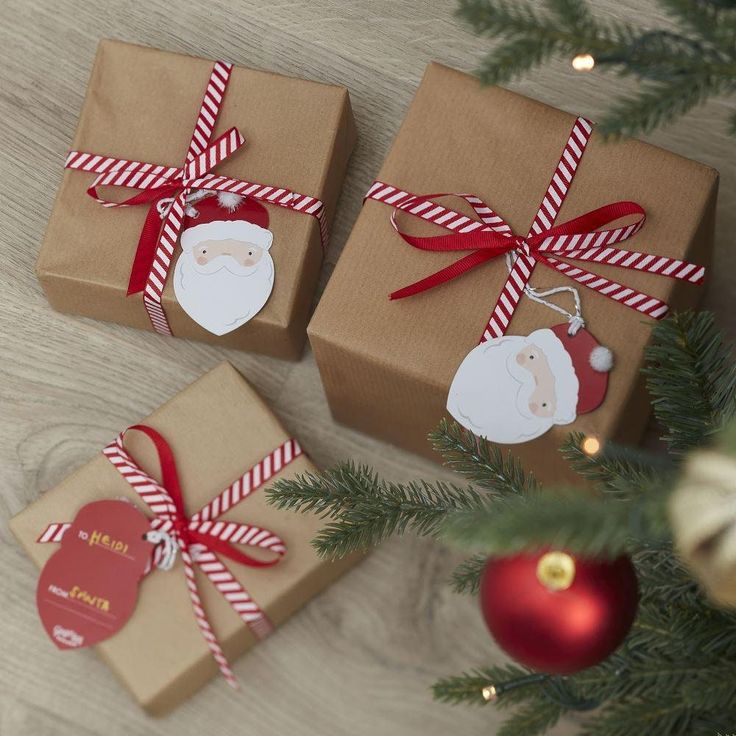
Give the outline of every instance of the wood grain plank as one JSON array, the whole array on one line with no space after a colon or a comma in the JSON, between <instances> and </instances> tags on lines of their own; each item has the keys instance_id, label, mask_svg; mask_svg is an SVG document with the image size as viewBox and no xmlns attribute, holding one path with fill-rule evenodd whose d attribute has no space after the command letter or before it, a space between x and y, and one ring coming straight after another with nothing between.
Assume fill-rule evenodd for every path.
<instances>
[{"instance_id":1,"label":"wood grain plank","mask_svg":"<svg viewBox=\"0 0 736 736\"><path fill-rule=\"evenodd\" d=\"M34 609L35 572L9 536L6 520L91 457L117 430L142 416L225 357L244 372L321 465L353 456L395 479L449 477L435 466L331 422L312 355L292 364L57 314L49 309L33 274L34 262L80 108L97 40L107 36L349 86L361 137L350 167L321 284L325 285L360 208L362 196L388 150L427 62L433 59L471 71L488 43L468 33L453 16L453 0L292 0L287 2L163 0L91 3L80 0L6 0L0 7L0 118L5 125L0 166L0 476L0 587L4 600L0 645L5 661L0 670L0 733L4 736L172 734L231 733L366 734L492 733L500 717L491 709L457 709L433 703L427 688L436 677L499 659L471 599L454 596L444 582L458 558L435 543L406 538L385 545L234 668L245 686L238 695L216 681L165 720L144 717L94 653L59 654L44 637ZM707 302L733 334L736 321L730 300L735 284L736 251L729 246L736 224L736 161L723 124L735 101L718 100L650 138L654 142L722 170L716 261ZM563 60L511 85L514 89L565 109L595 118L627 84L598 75L575 76ZM597 12L644 23L666 22L650 0L596 0ZM555 733L572 733L569 722Z\"/></svg>"}]
</instances>

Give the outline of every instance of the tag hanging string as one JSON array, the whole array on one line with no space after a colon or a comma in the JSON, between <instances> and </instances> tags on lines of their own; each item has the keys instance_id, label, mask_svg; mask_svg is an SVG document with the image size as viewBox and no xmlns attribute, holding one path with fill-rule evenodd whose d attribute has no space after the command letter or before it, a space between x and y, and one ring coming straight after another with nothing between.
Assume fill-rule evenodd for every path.
<instances>
[{"instance_id":1,"label":"tag hanging string","mask_svg":"<svg viewBox=\"0 0 736 736\"><path fill-rule=\"evenodd\" d=\"M544 289L533 287L527 284L524 289L524 293L532 300L549 308L564 316L569 324L568 333L573 336L586 325L582 314L582 307L579 293L576 288L568 286L551 287ZM575 310L573 314L547 298L564 293L572 294ZM515 258L514 254L506 253L506 264L510 275L512 271Z\"/></svg>"},{"instance_id":2,"label":"tag hanging string","mask_svg":"<svg viewBox=\"0 0 736 736\"><path fill-rule=\"evenodd\" d=\"M612 247L638 233L645 223L645 210L635 202L622 201L606 205L559 225L555 223L592 132L592 124L583 118L577 118L570 133L539 209L526 236L515 235L509 224L480 198L472 194L445 193L418 195L376 180L366 195L366 200L376 200L392 207L391 224L402 239L416 249L437 252L471 251L445 268L391 294L392 299L406 298L441 285L503 254L511 253L517 256L479 342L504 335L537 263L566 275L578 283L655 319L663 319L669 308L662 300L586 270L561 258L605 264L683 280L696 284L702 283L705 269L688 261ZM446 235L423 237L410 235L400 227L398 217L404 213L431 222L452 232ZM470 205L478 220L438 204L435 200L442 197L458 197ZM625 218L629 223L618 223Z\"/></svg>"}]
</instances>

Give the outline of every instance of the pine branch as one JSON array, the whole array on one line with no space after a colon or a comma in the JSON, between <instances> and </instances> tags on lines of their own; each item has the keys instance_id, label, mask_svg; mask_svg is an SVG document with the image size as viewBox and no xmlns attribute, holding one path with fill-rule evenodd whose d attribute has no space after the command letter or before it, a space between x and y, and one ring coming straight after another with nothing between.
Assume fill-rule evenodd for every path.
<instances>
[{"instance_id":1,"label":"pine branch","mask_svg":"<svg viewBox=\"0 0 736 736\"><path fill-rule=\"evenodd\" d=\"M660 734L670 736L697 736L692 729L694 720L696 715L691 707L683 703L679 697L664 697L660 699L609 703L593 720L586 723L580 736L642 736L642 734Z\"/></svg>"},{"instance_id":2,"label":"pine branch","mask_svg":"<svg viewBox=\"0 0 736 736\"><path fill-rule=\"evenodd\" d=\"M511 664L478 669L456 676L449 676L441 679L432 686L433 694L435 699L452 704L466 703L476 705L486 705L488 701L482 696L483 687L524 679L530 675L530 670ZM495 702L499 707L513 706L531 697L536 689L533 682L526 687L516 687L507 692Z\"/></svg>"},{"instance_id":3,"label":"pine branch","mask_svg":"<svg viewBox=\"0 0 736 736\"><path fill-rule=\"evenodd\" d=\"M320 556L341 557L351 552L368 548L395 534L400 535L410 530L421 536L434 535L447 515L460 509L478 509L485 503L476 491L440 483L414 482L406 484L386 483L365 467L358 467L351 463L346 463L321 473L308 473L289 480L279 480L267 492L268 498L277 508L311 512L332 519L312 542Z\"/></svg>"},{"instance_id":4,"label":"pine branch","mask_svg":"<svg viewBox=\"0 0 736 736\"><path fill-rule=\"evenodd\" d=\"M655 481L661 482L662 473L672 473L672 463L664 456L618 445L612 442L606 442L598 452L590 454L583 451L584 433L578 432L569 434L560 449L561 453L572 469L585 478L600 485L602 489L612 496L622 498L640 494Z\"/></svg>"},{"instance_id":5,"label":"pine branch","mask_svg":"<svg viewBox=\"0 0 736 736\"><path fill-rule=\"evenodd\" d=\"M555 51L556 44L548 39L541 39L536 38L513 38L498 45L494 50L493 56L485 58L478 69L477 74L483 83L489 85L501 85L509 82L547 61Z\"/></svg>"},{"instance_id":6,"label":"pine branch","mask_svg":"<svg viewBox=\"0 0 736 736\"><path fill-rule=\"evenodd\" d=\"M681 116L702 103L709 97L718 94L726 88L726 81L706 75L684 75L669 82L663 82L642 87L637 95L621 98L609 109L596 128L606 137L616 137L649 132L656 128Z\"/></svg>"},{"instance_id":7,"label":"pine branch","mask_svg":"<svg viewBox=\"0 0 736 736\"><path fill-rule=\"evenodd\" d=\"M551 699L540 699L540 700L520 706L503 724L497 732L497 736L539 736L545 733L556 724L566 711L561 705Z\"/></svg>"},{"instance_id":8,"label":"pine branch","mask_svg":"<svg viewBox=\"0 0 736 736\"><path fill-rule=\"evenodd\" d=\"M716 5L708 2L700 2L696 0L660 0L660 3L670 15L692 33L718 46L728 39L732 47L736 26L733 20L729 23L729 17L722 12Z\"/></svg>"},{"instance_id":9,"label":"pine branch","mask_svg":"<svg viewBox=\"0 0 736 736\"><path fill-rule=\"evenodd\" d=\"M647 604L650 600L659 604L664 600L671 604L692 607L697 600L702 600L702 592L697 583L691 576L675 553L671 544L667 544L654 547L646 547L638 551L633 557L640 583L640 592L643 604Z\"/></svg>"},{"instance_id":10,"label":"pine branch","mask_svg":"<svg viewBox=\"0 0 736 736\"><path fill-rule=\"evenodd\" d=\"M483 554L479 554L471 557L460 563L454 571L451 577L451 582L453 590L457 593L476 595L479 589L481 576L487 561L487 556Z\"/></svg>"},{"instance_id":11,"label":"pine branch","mask_svg":"<svg viewBox=\"0 0 736 736\"><path fill-rule=\"evenodd\" d=\"M710 692L715 688L726 696L719 704L723 706L732 701L727 695L736 688L734 678L736 667L732 662L723 662L719 659L709 662L681 656L673 644L666 653L641 650L628 653L625 647L601 664L571 676L567 680L582 696L598 702L621 701L637 698L657 699L661 693L672 694L680 693L684 702L699 710L705 709L710 701Z\"/></svg>"},{"instance_id":12,"label":"pine branch","mask_svg":"<svg viewBox=\"0 0 736 736\"><path fill-rule=\"evenodd\" d=\"M649 543L654 539L667 539L668 529L665 504L661 493L652 493L635 504L618 501L605 502L599 498L584 495L578 488L554 491L547 491L531 500L523 497L513 497L497 501L490 507L480 508L468 513L460 511L450 515L444 526L443 535L454 546L469 552L481 552L487 555L503 555L536 550L549 546L567 549L582 555L612 558L638 549L642 543Z\"/></svg>"},{"instance_id":13,"label":"pine branch","mask_svg":"<svg viewBox=\"0 0 736 736\"><path fill-rule=\"evenodd\" d=\"M722 335L716 327L712 313L685 312L673 316L655 326L651 342L646 351L647 367L643 370L656 417L665 429L664 437L673 453L678 454L704 443L711 434L722 427L734 414L736 407L736 370L730 345L725 344Z\"/></svg>"},{"instance_id":14,"label":"pine branch","mask_svg":"<svg viewBox=\"0 0 736 736\"><path fill-rule=\"evenodd\" d=\"M634 96L621 99L604 118L599 129L607 135L617 136L648 131L683 114L712 96L733 92L736 88L736 14L732 9L716 8L711 0L661 0L667 10L685 26L685 34L663 29L635 28L626 23L606 22L591 15L589 4L581 0L548 0L544 3L502 0L459 0L457 15L462 18L480 35L502 40L482 61L478 74L482 82L488 84L504 83L545 63L553 56L573 57L582 53L592 54L597 68L608 69L621 76L632 75L650 83Z\"/></svg>"},{"instance_id":15,"label":"pine branch","mask_svg":"<svg viewBox=\"0 0 736 736\"><path fill-rule=\"evenodd\" d=\"M429 438L435 450L443 456L446 465L454 471L462 475L473 484L490 492L494 495L516 494L525 495L535 493L539 490L539 485L531 473L526 474L518 460L509 452L505 454L496 446L491 445L460 426L455 422L447 422L444 418L437 429L430 433Z\"/></svg>"}]
</instances>

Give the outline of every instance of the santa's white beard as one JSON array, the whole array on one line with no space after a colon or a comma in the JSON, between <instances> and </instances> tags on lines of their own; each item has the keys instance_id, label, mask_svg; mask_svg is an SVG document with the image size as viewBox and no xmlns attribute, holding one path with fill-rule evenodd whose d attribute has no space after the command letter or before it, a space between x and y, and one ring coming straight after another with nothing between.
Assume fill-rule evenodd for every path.
<instances>
[{"instance_id":1,"label":"santa's white beard","mask_svg":"<svg viewBox=\"0 0 736 736\"><path fill-rule=\"evenodd\" d=\"M190 250L181 253L177 261L174 274L174 287L177 300L190 317L214 335L223 335L237 328L255 316L264 306L272 291L274 276L274 266L270 254L266 251L256 266L245 268L229 255L221 255L203 267L195 262L193 254Z\"/></svg>"},{"instance_id":2,"label":"santa's white beard","mask_svg":"<svg viewBox=\"0 0 736 736\"><path fill-rule=\"evenodd\" d=\"M458 368L448 394L447 410L457 422L477 435L499 444L515 444L531 440L542 435L556 423L554 417L538 417L529 410L530 398L535 389L535 383L532 375L516 363L516 355L528 344L526 338L519 336L507 336L489 340L479 345L469 353Z\"/></svg>"}]
</instances>

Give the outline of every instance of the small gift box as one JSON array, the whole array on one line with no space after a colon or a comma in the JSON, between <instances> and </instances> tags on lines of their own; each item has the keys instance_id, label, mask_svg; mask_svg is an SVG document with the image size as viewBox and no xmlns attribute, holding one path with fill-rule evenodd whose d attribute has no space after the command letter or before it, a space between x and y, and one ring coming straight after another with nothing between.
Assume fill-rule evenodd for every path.
<instances>
[{"instance_id":1,"label":"small gift box","mask_svg":"<svg viewBox=\"0 0 736 736\"><path fill-rule=\"evenodd\" d=\"M79 123L37 263L37 274L53 308L66 312L291 359L301 355L311 305L346 164L356 137L347 89L113 41L103 40L99 45Z\"/></svg>"},{"instance_id":2,"label":"small gift box","mask_svg":"<svg viewBox=\"0 0 736 736\"><path fill-rule=\"evenodd\" d=\"M714 170L639 141L605 142L591 123L503 89L482 87L475 78L437 64L430 64L396 140L373 186L308 329L332 413L338 420L412 450L434 456L426 437L446 413L479 436L507 446L544 480L562 479L568 471L557 450L569 430L631 442L638 440L649 414L640 373L651 320L663 318L669 308L696 304L711 253L718 177Z\"/></svg>"},{"instance_id":3,"label":"small gift box","mask_svg":"<svg viewBox=\"0 0 736 736\"><path fill-rule=\"evenodd\" d=\"M316 517L279 511L267 503L263 488L272 481L315 470L299 446L240 375L227 363L215 368L107 446L102 453L12 519L9 526L29 556L42 569L37 598L41 617L51 639L61 648L73 648L97 641L96 649L138 701L150 714L163 714L195 692L219 671L231 684L235 681L228 662L243 654L358 560L355 556L335 562L319 559L310 543L322 523ZM71 653L68 667L78 666Z\"/></svg>"}]
</instances>

